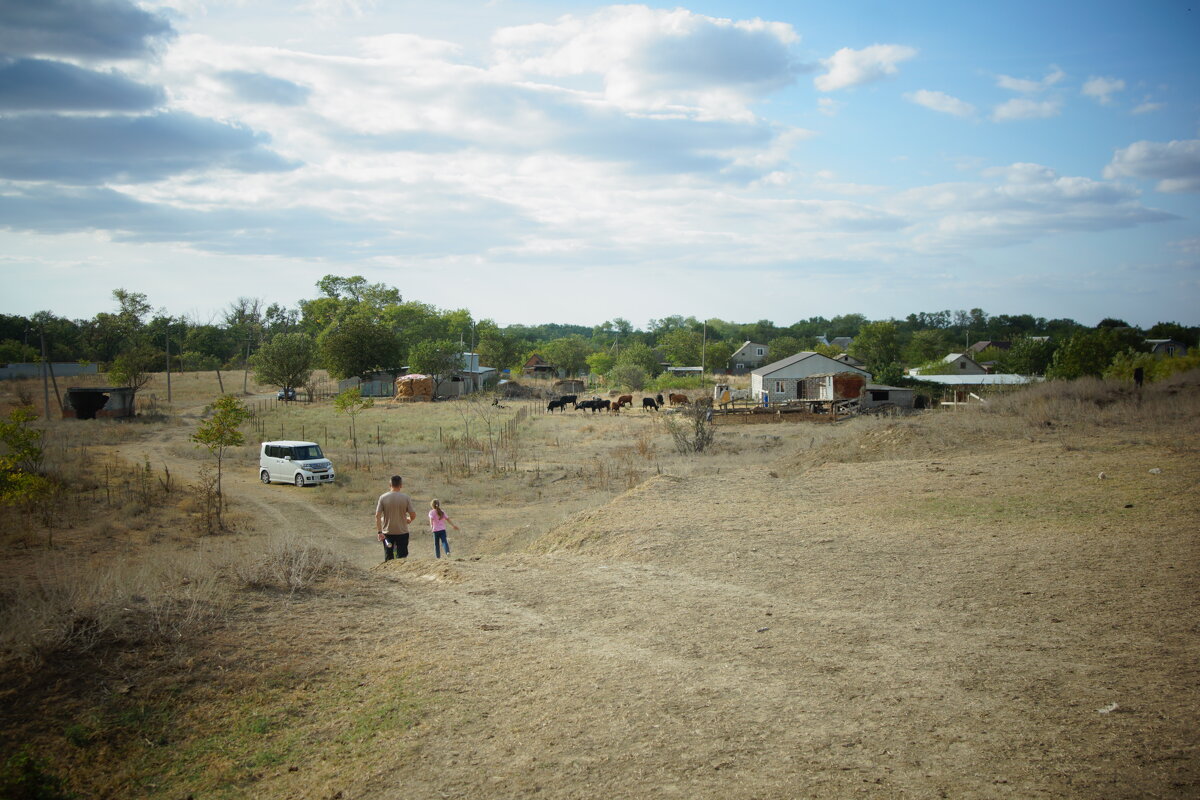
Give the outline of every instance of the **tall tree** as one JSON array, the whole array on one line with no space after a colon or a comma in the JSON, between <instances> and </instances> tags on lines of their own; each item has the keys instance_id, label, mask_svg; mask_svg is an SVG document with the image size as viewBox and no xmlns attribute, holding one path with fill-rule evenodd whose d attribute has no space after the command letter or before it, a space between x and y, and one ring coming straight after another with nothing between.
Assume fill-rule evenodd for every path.
<instances>
[{"instance_id":1,"label":"tall tree","mask_svg":"<svg viewBox=\"0 0 1200 800\"><path fill-rule=\"evenodd\" d=\"M409 365L412 372L429 375L434 379L435 392L442 381L450 377L464 366L462 354L456 342L448 339L422 341L413 346L409 352Z\"/></svg>"},{"instance_id":2,"label":"tall tree","mask_svg":"<svg viewBox=\"0 0 1200 800\"><path fill-rule=\"evenodd\" d=\"M316 351L315 342L306 334L302 333L278 334L261 347L252 357L251 361L254 368L256 380L261 383L294 389L305 385L312 373Z\"/></svg>"},{"instance_id":3,"label":"tall tree","mask_svg":"<svg viewBox=\"0 0 1200 800\"><path fill-rule=\"evenodd\" d=\"M875 380L881 383L889 383L897 380L903 375L900 363L900 350L896 324L891 321L879 321L865 324L860 328L849 349L850 354L862 360Z\"/></svg>"},{"instance_id":4,"label":"tall tree","mask_svg":"<svg viewBox=\"0 0 1200 800\"><path fill-rule=\"evenodd\" d=\"M323 332L318 340L321 361L332 377L342 379L356 376L364 379L374 372L384 370L395 370L402 367L399 340L387 325L363 315L354 315L333 324Z\"/></svg>"}]
</instances>

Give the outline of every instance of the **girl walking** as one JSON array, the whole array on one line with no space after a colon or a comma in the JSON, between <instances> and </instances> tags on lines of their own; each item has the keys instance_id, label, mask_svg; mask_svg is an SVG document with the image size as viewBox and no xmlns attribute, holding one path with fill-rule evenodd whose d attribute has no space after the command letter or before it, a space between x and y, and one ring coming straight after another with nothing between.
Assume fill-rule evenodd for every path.
<instances>
[{"instance_id":1,"label":"girl walking","mask_svg":"<svg viewBox=\"0 0 1200 800\"><path fill-rule=\"evenodd\" d=\"M435 550L435 557L440 559L442 548L449 556L450 548L446 533L447 523L457 531L461 529L445 514L438 499L432 499L431 504L431 509L428 513L431 528L434 536Z\"/></svg>"}]
</instances>

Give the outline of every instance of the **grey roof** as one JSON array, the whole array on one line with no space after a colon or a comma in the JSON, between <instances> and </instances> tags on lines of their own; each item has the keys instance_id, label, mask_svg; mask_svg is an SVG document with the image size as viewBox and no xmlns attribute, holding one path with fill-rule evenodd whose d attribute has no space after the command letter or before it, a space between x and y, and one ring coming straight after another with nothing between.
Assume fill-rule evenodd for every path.
<instances>
[{"instance_id":1,"label":"grey roof","mask_svg":"<svg viewBox=\"0 0 1200 800\"><path fill-rule=\"evenodd\" d=\"M802 351L779 361L773 362L752 371L751 374L764 377L813 356L824 358L834 361L834 359L812 351ZM870 375L867 371L853 365L842 362L834 362L846 367L840 371L855 371Z\"/></svg>"}]
</instances>

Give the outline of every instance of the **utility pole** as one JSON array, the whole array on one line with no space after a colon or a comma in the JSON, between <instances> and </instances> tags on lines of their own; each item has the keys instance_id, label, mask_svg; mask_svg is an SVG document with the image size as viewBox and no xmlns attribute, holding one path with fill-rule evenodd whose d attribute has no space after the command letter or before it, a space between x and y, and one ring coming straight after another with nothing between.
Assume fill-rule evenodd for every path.
<instances>
[{"instance_id":1,"label":"utility pole","mask_svg":"<svg viewBox=\"0 0 1200 800\"><path fill-rule=\"evenodd\" d=\"M43 328L40 332L42 366L44 398L44 411L45 419L49 420L50 416L49 393L49 364Z\"/></svg>"},{"instance_id":2,"label":"utility pole","mask_svg":"<svg viewBox=\"0 0 1200 800\"><path fill-rule=\"evenodd\" d=\"M702 359L701 368L702 366L701 378L706 373L706 349L707 327L707 320L705 320L703 324L702 343L701 355Z\"/></svg>"},{"instance_id":3,"label":"utility pole","mask_svg":"<svg viewBox=\"0 0 1200 800\"><path fill-rule=\"evenodd\" d=\"M169 328L164 334L164 338L166 354L166 377L168 397L168 404L172 403L171 378L171 360L169 348Z\"/></svg>"}]
</instances>

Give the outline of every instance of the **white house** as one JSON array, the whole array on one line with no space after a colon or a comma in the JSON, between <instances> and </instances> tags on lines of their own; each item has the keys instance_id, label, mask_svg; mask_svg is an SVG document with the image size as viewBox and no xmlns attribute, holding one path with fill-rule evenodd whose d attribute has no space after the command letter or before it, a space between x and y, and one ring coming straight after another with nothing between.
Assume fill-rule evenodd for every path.
<instances>
[{"instance_id":1,"label":"white house","mask_svg":"<svg viewBox=\"0 0 1200 800\"><path fill-rule=\"evenodd\" d=\"M953 375L980 375L987 374L987 369L967 355L962 353L951 353L942 360L942 364L950 366ZM923 376L921 368L914 368L907 371L910 376Z\"/></svg>"},{"instance_id":2,"label":"white house","mask_svg":"<svg viewBox=\"0 0 1200 800\"><path fill-rule=\"evenodd\" d=\"M746 341L730 358L728 363L730 373L740 375L757 368L765 362L769 354L769 349L767 345Z\"/></svg>"},{"instance_id":3,"label":"white house","mask_svg":"<svg viewBox=\"0 0 1200 800\"><path fill-rule=\"evenodd\" d=\"M849 373L860 376L869 384L872 375L867 371L814 352L805 351L751 371L751 389L756 399L761 400L765 392L770 403L801 399L818 399L804 397L805 379L813 376Z\"/></svg>"}]
</instances>

